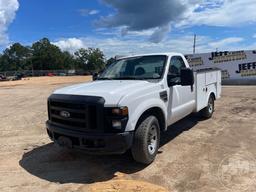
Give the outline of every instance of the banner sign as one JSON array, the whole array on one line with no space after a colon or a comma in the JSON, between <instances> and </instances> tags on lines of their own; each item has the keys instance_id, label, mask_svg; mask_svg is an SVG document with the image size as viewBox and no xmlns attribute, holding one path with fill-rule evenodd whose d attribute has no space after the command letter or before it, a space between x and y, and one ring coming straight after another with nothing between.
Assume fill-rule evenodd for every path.
<instances>
[{"instance_id":1,"label":"banner sign","mask_svg":"<svg viewBox=\"0 0 256 192\"><path fill-rule=\"evenodd\" d=\"M206 68L220 68L222 71L222 79L225 80L247 80L245 81L251 80L256 81L256 50L249 50L247 51L243 50L241 51L230 51L216 52L206 53L192 54L186 55L186 57L191 67L196 70Z\"/></svg>"}]
</instances>

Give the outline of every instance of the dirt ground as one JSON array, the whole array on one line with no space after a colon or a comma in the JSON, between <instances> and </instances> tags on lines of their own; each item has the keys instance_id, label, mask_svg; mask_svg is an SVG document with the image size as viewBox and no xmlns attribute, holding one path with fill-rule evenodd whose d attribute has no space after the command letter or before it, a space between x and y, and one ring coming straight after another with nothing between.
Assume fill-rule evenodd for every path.
<instances>
[{"instance_id":1,"label":"dirt ground","mask_svg":"<svg viewBox=\"0 0 256 192\"><path fill-rule=\"evenodd\" d=\"M62 192L68 191L97 192L101 191L114 192L120 191L149 192L162 192L166 191L175 192L190 192L243 191L256 192L256 86L245 86L223 87L222 98L215 103L216 110L213 117L208 120L203 120L197 115L192 115L171 126L162 136L161 148L154 163L148 166L144 166L133 162L129 154L110 156L93 156L80 153L71 153L61 149L50 142L45 131L45 123L47 116L46 100L54 89L77 82L89 81L90 77L42 77L13 82L0 82L0 192L12 191L27 192L33 191Z\"/></svg>"}]
</instances>

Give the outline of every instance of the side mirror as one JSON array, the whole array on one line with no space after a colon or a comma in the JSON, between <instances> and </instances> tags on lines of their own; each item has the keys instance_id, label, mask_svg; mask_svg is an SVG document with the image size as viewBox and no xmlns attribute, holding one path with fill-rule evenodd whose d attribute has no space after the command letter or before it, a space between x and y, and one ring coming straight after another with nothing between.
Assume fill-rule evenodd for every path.
<instances>
[{"instance_id":1,"label":"side mirror","mask_svg":"<svg viewBox=\"0 0 256 192\"><path fill-rule=\"evenodd\" d=\"M93 81L97 80L99 74L97 73L93 73L93 76L92 77Z\"/></svg>"},{"instance_id":2,"label":"side mirror","mask_svg":"<svg viewBox=\"0 0 256 192\"><path fill-rule=\"evenodd\" d=\"M192 86L194 83L194 77L193 70L188 68L185 68L181 69L181 74L180 72L181 78L181 85L184 86Z\"/></svg>"},{"instance_id":3,"label":"side mirror","mask_svg":"<svg viewBox=\"0 0 256 192\"><path fill-rule=\"evenodd\" d=\"M180 76L179 75L168 73L167 78L167 83L169 87L175 85L179 84L177 83L174 81L172 81L176 78Z\"/></svg>"}]
</instances>

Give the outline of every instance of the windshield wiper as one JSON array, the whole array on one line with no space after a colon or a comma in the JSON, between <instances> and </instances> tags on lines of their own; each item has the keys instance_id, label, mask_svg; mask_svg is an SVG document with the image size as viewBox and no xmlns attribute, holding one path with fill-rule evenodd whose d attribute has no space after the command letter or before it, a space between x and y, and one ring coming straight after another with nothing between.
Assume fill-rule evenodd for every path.
<instances>
[{"instance_id":1,"label":"windshield wiper","mask_svg":"<svg viewBox=\"0 0 256 192\"><path fill-rule=\"evenodd\" d=\"M129 76L125 76L123 77L119 77L114 79L123 80L135 80L136 78L137 77Z\"/></svg>"},{"instance_id":2,"label":"windshield wiper","mask_svg":"<svg viewBox=\"0 0 256 192\"><path fill-rule=\"evenodd\" d=\"M97 78L97 80L144 80L155 79L153 78L142 77L128 76L123 76L125 77L121 77L109 78L104 77L100 78Z\"/></svg>"},{"instance_id":3,"label":"windshield wiper","mask_svg":"<svg viewBox=\"0 0 256 192\"><path fill-rule=\"evenodd\" d=\"M145 80L156 79L152 77L153 78L149 77L139 77L129 76L127 77L121 77L118 79L124 79L124 80L128 79L129 81L129 79L134 80Z\"/></svg>"},{"instance_id":4,"label":"windshield wiper","mask_svg":"<svg viewBox=\"0 0 256 192\"><path fill-rule=\"evenodd\" d=\"M131 80L129 79L133 80L138 79L136 77L128 76L126 77L115 77L111 78L107 77L97 78L97 80Z\"/></svg>"},{"instance_id":5,"label":"windshield wiper","mask_svg":"<svg viewBox=\"0 0 256 192\"><path fill-rule=\"evenodd\" d=\"M100 78L97 78L97 80L114 80L116 78L109 78L104 77Z\"/></svg>"}]
</instances>

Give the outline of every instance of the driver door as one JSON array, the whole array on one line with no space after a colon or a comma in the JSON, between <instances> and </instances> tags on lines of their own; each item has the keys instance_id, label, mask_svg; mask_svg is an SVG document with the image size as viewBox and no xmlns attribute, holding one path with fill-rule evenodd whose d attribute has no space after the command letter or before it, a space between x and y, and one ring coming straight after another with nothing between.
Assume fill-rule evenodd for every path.
<instances>
[{"instance_id":1,"label":"driver door","mask_svg":"<svg viewBox=\"0 0 256 192\"><path fill-rule=\"evenodd\" d=\"M171 80L171 84L169 87L169 93L168 116L168 123L169 125L181 119L186 116L192 112L193 112L195 104L195 94L194 89L191 89L191 86L181 86L180 83L181 83L180 72L182 68L186 68L186 66L182 57L180 56L173 56L170 61L169 69L168 73L173 77L169 80Z\"/></svg>"}]
</instances>

